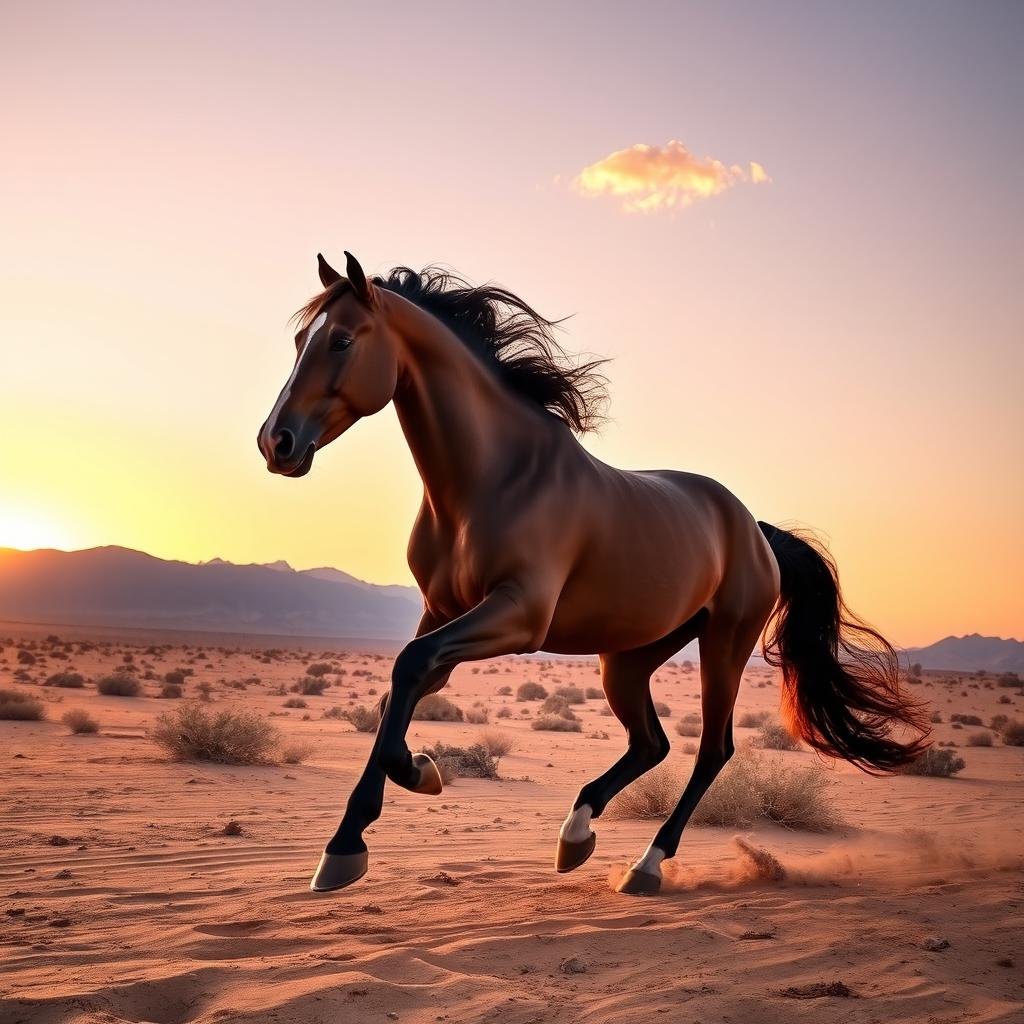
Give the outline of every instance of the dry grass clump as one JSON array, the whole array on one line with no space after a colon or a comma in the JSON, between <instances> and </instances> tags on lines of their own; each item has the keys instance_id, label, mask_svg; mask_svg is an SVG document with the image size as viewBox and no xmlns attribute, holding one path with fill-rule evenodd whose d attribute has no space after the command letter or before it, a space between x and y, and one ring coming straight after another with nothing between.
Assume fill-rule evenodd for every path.
<instances>
[{"instance_id":1,"label":"dry grass clump","mask_svg":"<svg viewBox=\"0 0 1024 1024\"><path fill-rule=\"evenodd\" d=\"M656 714L662 718L670 718L672 713L670 706L663 702L655 701L654 703Z\"/></svg>"},{"instance_id":2,"label":"dry grass clump","mask_svg":"<svg viewBox=\"0 0 1024 1024\"><path fill-rule=\"evenodd\" d=\"M842 827L842 819L827 798L832 783L827 773L818 764L790 769L779 758L767 759L755 750L745 749L737 752L720 774L696 809L691 819L693 825L748 828L760 821L769 821L786 828L814 832L827 832ZM612 801L606 813L621 818L664 818L675 808L686 782L677 771L665 763L635 781Z\"/></svg>"},{"instance_id":3,"label":"dry grass clump","mask_svg":"<svg viewBox=\"0 0 1024 1024\"><path fill-rule=\"evenodd\" d=\"M481 746L492 756L499 759L511 753L514 748L514 739L512 735L500 729L488 728L480 731L477 735L477 743Z\"/></svg>"},{"instance_id":4,"label":"dry grass clump","mask_svg":"<svg viewBox=\"0 0 1024 1024\"><path fill-rule=\"evenodd\" d=\"M293 697L283 701L283 707L288 708L296 708L300 709L308 706L306 701L303 698Z\"/></svg>"},{"instance_id":5,"label":"dry grass clump","mask_svg":"<svg viewBox=\"0 0 1024 1024\"><path fill-rule=\"evenodd\" d=\"M575 732L581 732L581 724L575 716L568 718L560 714L543 714L532 721L531 728L536 731Z\"/></svg>"},{"instance_id":6,"label":"dry grass clump","mask_svg":"<svg viewBox=\"0 0 1024 1024\"><path fill-rule=\"evenodd\" d=\"M325 713L325 717L341 717L346 719L354 726L357 731L365 733L371 733L375 732L380 721L379 707L367 707L362 705L334 714L338 709L333 709L329 712Z\"/></svg>"},{"instance_id":7,"label":"dry grass clump","mask_svg":"<svg viewBox=\"0 0 1024 1024\"><path fill-rule=\"evenodd\" d=\"M765 710L755 712L745 712L739 716L736 725L741 728L750 728L754 729L759 728L771 719L771 712Z\"/></svg>"},{"instance_id":8,"label":"dry grass clump","mask_svg":"<svg viewBox=\"0 0 1024 1024\"><path fill-rule=\"evenodd\" d=\"M1024 746L1024 723L1016 720L1009 720L1003 726L1001 732L1002 741L1005 745L1012 746Z\"/></svg>"},{"instance_id":9,"label":"dry grass clump","mask_svg":"<svg viewBox=\"0 0 1024 1024\"><path fill-rule=\"evenodd\" d=\"M983 725L982 719L978 715L964 714L952 714L949 721L967 726L979 726Z\"/></svg>"},{"instance_id":10,"label":"dry grass clump","mask_svg":"<svg viewBox=\"0 0 1024 1024\"><path fill-rule=\"evenodd\" d=\"M752 742L760 748L784 751L799 750L799 743L781 723L765 721L761 726L757 735Z\"/></svg>"},{"instance_id":11,"label":"dry grass clump","mask_svg":"<svg viewBox=\"0 0 1024 1024\"><path fill-rule=\"evenodd\" d=\"M495 780L499 778L498 771L498 759L481 744L474 744L467 748L446 745L440 742L431 747L425 747L424 752L433 759L439 770L443 782L448 783L458 778L478 778Z\"/></svg>"},{"instance_id":12,"label":"dry grass clump","mask_svg":"<svg viewBox=\"0 0 1024 1024\"><path fill-rule=\"evenodd\" d=\"M528 701L543 700L548 696L548 691L540 683L529 681L520 685L516 692L516 700L520 702Z\"/></svg>"},{"instance_id":13,"label":"dry grass clump","mask_svg":"<svg viewBox=\"0 0 1024 1024\"><path fill-rule=\"evenodd\" d=\"M159 696L164 699L180 699L183 694L183 689L181 685L173 683L165 683L161 688Z\"/></svg>"},{"instance_id":14,"label":"dry grass clump","mask_svg":"<svg viewBox=\"0 0 1024 1024\"><path fill-rule=\"evenodd\" d=\"M598 687L587 687L585 690L585 695L587 699L604 699L604 691Z\"/></svg>"},{"instance_id":15,"label":"dry grass clump","mask_svg":"<svg viewBox=\"0 0 1024 1024\"><path fill-rule=\"evenodd\" d=\"M142 691L142 685L137 679L126 674L115 674L100 678L97 683L97 689L100 694L105 695L124 697L138 697Z\"/></svg>"},{"instance_id":16,"label":"dry grass clump","mask_svg":"<svg viewBox=\"0 0 1024 1024\"><path fill-rule=\"evenodd\" d=\"M0 689L0 720L25 721L37 721L44 720L46 716L45 708L41 702L17 690Z\"/></svg>"},{"instance_id":17,"label":"dry grass clump","mask_svg":"<svg viewBox=\"0 0 1024 1024\"><path fill-rule=\"evenodd\" d=\"M688 713L678 720L675 728L678 735L687 738L695 738L701 735L702 728L700 714Z\"/></svg>"},{"instance_id":18,"label":"dry grass clump","mask_svg":"<svg viewBox=\"0 0 1024 1024\"><path fill-rule=\"evenodd\" d=\"M305 741L295 741L282 746L280 752L280 758L283 763L292 765L303 763L313 752L315 748L311 742Z\"/></svg>"},{"instance_id":19,"label":"dry grass clump","mask_svg":"<svg viewBox=\"0 0 1024 1024\"><path fill-rule=\"evenodd\" d=\"M950 750L933 747L929 747L918 757L913 761L901 766L897 770L899 774L947 778L951 777L966 767L965 761Z\"/></svg>"},{"instance_id":20,"label":"dry grass clump","mask_svg":"<svg viewBox=\"0 0 1024 1024\"><path fill-rule=\"evenodd\" d=\"M555 689L554 695L563 698L567 704L581 704L585 703L585 695L584 690L579 687L572 685L564 685Z\"/></svg>"},{"instance_id":21,"label":"dry grass clump","mask_svg":"<svg viewBox=\"0 0 1024 1024\"><path fill-rule=\"evenodd\" d=\"M987 731L980 731L970 734L966 739L966 745L974 747L989 747L993 746L993 739L991 733Z\"/></svg>"},{"instance_id":22,"label":"dry grass clump","mask_svg":"<svg viewBox=\"0 0 1024 1024\"><path fill-rule=\"evenodd\" d=\"M62 721L68 728L71 733L79 735L88 734L95 734L99 732L100 724L85 711L81 709L71 709L62 715Z\"/></svg>"},{"instance_id":23,"label":"dry grass clump","mask_svg":"<svg viewBox=\"0 0 1024 1024\"><path fill-rule=\"evenodd\" d=\"M504 685L497 688L495 692L497 696L512 696L512 687L508 685Z\"/></svg>"},{"instance_id":24,"label":"dry grass clump","mask_svg":"<svg viewBox=\"0 0 1024 1024\"><path fill-rule=\"evenodd\" d=\"M74 671L63 671L51 675L45 680L45 685L61 688L84 688L85 684L85 680L82 674Z\"/></svg>"},{"instance_id":25,"label":"dry grass clump","mask_svg":"<svg viewBox=\"0 0 1024 1024\"><path fill-rule=\"evenodd\" d=\"M465 721L470 724L483 725L487 724L489 720L489 713L486 707L478 704L466 711L465 716Z\"/></svg>"},{"instance_id":26,"label":"dry grass clump","mask_svg":"<svg viewBox=\"0 0 1024 1024\"><path fill-rule=\"evenodd\" d=\"M198 704L193 703L159 714L152 734L154 741L163 748L176 760L205 760L229 764L245 765L274 763L274 753L279 740L279 733L275 726L254 711L244 709L240 710L208 711Z\"/></svg>"},{"instance_id":27,"label":"dry grass clump","mask_svg":"<svg viewBox=\"0 0 1024 1024\"><path fill-rule=\"evenodd\" d=\"M164 682L171 685L175 685L180 687L184 685L188 673L185 669L168 670L164 675Z\"/></svg>"},{"instance_id":28,"label":"dry grass clump","mask_svg":"<svg viewBox=\"0 0 1024 1024\"><path fill-rule=\"evenodd\" d=\"M291 691L305 696L321 696L330 684L328 679L307 676L292 685Z\"/></svg>"},{"instance_id":29,"label":"dry grass clump","mask_svg":"<svg viewBox=\"0 0 1024 1024\"><path fill-rule=\"evenodd\" d=\"M332 666L326 662L319 662L308 665L306 669L307 676L318 678L322 677L333 671Z\"/></svg>"},{"instance_id":30,"label":"dry grass clump","mask_svg":"<svg viewBox=\"0 0 1024 1024\"><path fill-rule=\"evenodd\" d=\"M440 694L428 694L419 701L413 713L412 720L425 721L460 722L464 720L464 715L462 709Z\"/></svg>"}]
</instances>

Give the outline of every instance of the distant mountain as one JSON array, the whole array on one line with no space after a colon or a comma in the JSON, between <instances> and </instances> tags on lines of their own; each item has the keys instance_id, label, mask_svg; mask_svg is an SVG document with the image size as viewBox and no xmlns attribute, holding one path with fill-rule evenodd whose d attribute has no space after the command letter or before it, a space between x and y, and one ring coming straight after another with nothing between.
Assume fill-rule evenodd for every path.
<instances>
[{"instance_id":1,"label":"distant mountain","mask_svg":"<svg viewBox=\"0 0 1024 1024\"><path fill-rule=\"evenodd\" d=\"M294 570L286 563L238 565L218 559L199 564L163 560L141 552L118 547L103 547L71 552L46 549L30 551L0 548L0 620L53 624L140 627L224 632L391 640L411 637L420 616L423 601L415 587L373 585L335 569Z\"/></svg>"},{"instance_id":2,"label":"distant mountain","mask_svg":"<svg viewBox=\"0 0 1024 1024\"><path fill-rule=\"evenodd\" d=\"M1016 640L970 634L962 637L950 636L926 647L909 649L903 653L909 663L920 663L923 668L956 671L975 671L981 669L992 672L1015 672L1024 673L1024 642Z\"/></svg>"}]
</instances>

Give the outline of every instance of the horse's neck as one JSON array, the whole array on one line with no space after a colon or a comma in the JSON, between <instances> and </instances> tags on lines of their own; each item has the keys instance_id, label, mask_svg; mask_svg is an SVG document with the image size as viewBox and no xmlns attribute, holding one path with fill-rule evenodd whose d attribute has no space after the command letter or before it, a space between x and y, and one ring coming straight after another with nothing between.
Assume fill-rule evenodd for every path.
<instances>
[{"instance_id":1,"label":"horse's neck","mask_svg":"<svg viewBox=\"0 0 1024 1024\"><path fill-rule=\"evenodd\" d=\"M394 400L399 420L425 487L427 498L436 514L456 520L494 476L502 461L514 458L524 447L543 443L541 419L505 389L493 373L440 321L401 297L390 295L388 299L392 322L402 340L398 385Z\"/></svg>"}]
</instances>

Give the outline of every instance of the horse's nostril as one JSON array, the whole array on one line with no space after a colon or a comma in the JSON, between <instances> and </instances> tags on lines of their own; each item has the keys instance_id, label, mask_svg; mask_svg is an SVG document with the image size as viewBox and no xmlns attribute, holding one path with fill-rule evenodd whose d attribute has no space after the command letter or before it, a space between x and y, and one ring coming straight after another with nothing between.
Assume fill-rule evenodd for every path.
<instances>
[{"instance_id":1,"label":"horse's nostril","mask_svg":"<svg viewBox=\"0 0 1024 1024\"><path fill-rule=\"evenodd\" d=\"M292 454L295 447L295 435L289 429L282 429L276 434L274 453L276 459L288 459Z\"/></svg>"}]
</instances>

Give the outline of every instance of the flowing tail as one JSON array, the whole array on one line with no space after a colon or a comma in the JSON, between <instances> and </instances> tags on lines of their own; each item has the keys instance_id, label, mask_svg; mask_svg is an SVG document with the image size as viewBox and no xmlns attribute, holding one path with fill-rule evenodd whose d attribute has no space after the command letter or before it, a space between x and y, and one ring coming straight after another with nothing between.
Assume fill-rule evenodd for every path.
<instances>
[{"instance_id":1,"label":"flowing tail","mask_svg":"<svg viewBox=\"0 0 1024 1024\"><path fill-rule=\"evenodd\" d=\"M892 645L845 607L835 565L829 553L810 535L787 531L758 522L780 566L781 596L767 626L762 648L765 661L783 670L783 714L792 730L819 752L845 759L870 774L891 772L920 755L928 745L929 728L923 706L900 688L898 658Z\"/></svg>"}]
</instances>

